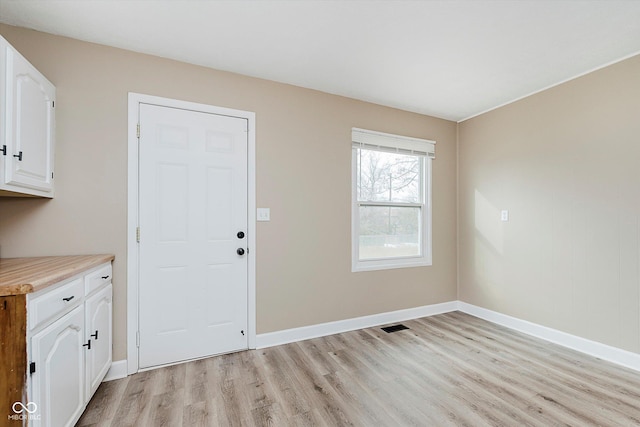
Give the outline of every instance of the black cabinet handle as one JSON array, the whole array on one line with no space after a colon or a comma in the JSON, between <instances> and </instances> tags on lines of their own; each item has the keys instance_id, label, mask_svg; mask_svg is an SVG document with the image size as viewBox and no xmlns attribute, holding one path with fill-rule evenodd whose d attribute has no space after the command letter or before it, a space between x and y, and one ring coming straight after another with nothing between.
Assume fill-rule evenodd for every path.
<instances>
[{"instance_id":1,"label":"black cabinet handle","mask_svg":"<svg viewBox=\"0 0 640 427\"><path fill-rule=\"evenodd\" d=\"M64 298L62 298L64 302L65 301L68 302L72 300L74 298L73 294L72 296Z\"/></svg>"},{"instance_id":2,"label":"black cabinet handle","mask_svg":"<svg viewBox=\"0 0 640 427\"><path fill-rule=\"evenodd\" d=\"M243 248L238 248L237 250L237 254L241 256L244 255L245 251Z\"/></svg>"},{"instance_id":3,"label":"black cabinet handle","mask_svg":"<svg viewBox=\"0 0 640 427\"><path fill-rule=\"evenodd\" d=\"M102 279L107 279L111 276L108 275L106 276L101 276Z\"/></svg>"},{"instance_id":4,"label":"black cabinet handle","mask_svg":"<svg viewBox=\"0 0 640 427\"><path fill-rule=\"evenodd\" d=\"M90 335L92 337L96 339L94 340L98 340L98 330L96 330L95 333Z\"/></svg>"},{"instance_id":5,"label":"black cabinet handle","mask_svg":"<svg viewBox=\"0 0 640 427\"><path fill-rule=\"evenodd\" d=\"M23 154L22 150L21 152L20 150L18 155L14 155L12 156L18 158L19 161L22 161Z\"/></svg>"},{"instance_id":6,"label":"black cabinet handle","mask_svg":"<svg viewBox=\"0 0 640 427\"><path fill-rule=\"evenodd\" d=\"M90 350L91 348L91 340L87 340L89 341L87 343L82 345L82 346L87 347L87 350Z\"/></svg>"}]
</instances>

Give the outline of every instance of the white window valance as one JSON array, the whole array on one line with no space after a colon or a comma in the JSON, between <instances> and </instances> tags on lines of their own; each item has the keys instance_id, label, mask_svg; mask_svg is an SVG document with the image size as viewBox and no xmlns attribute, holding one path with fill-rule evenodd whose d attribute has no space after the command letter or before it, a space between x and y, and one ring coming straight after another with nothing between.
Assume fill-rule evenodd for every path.
<instances>
[{"instance_id":1,"label":"white window valance","mask_svg":"<svg viewBox=\"0 0 640 427\"><path fill-rule=\"evenodd\" d=\"M430 158L435 158L435 141L417 138L401 136L397 135L362 129L356 128L352 128L352 146L358 148L400 153L426 156Z\"/></svg>"}]
</instances>

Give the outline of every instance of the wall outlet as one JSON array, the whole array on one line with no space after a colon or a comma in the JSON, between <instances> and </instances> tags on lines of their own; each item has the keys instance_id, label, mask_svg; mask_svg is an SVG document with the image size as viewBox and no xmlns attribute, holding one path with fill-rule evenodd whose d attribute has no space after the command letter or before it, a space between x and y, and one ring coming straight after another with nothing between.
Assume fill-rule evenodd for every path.
<instances>
[{"instance_id":1,"label":"wall outlet","mask_svg":"<svg viewBox=\"0 0 640 427\"><path fill-rule=\"evenodd\" d=\"M270 208L257 208L257 221L270 221Z\"/></svg>"},{"instance_id":2,"label":"wall outlet","mask_svg":"<svg viewBox=\"0 0 640 427\"><path fill-rule=\"evenodd\" d=\"M502 210L501 213L501 221L505 222L509 221L509 211L507 210Z\"/></svg>"}]
</instances>

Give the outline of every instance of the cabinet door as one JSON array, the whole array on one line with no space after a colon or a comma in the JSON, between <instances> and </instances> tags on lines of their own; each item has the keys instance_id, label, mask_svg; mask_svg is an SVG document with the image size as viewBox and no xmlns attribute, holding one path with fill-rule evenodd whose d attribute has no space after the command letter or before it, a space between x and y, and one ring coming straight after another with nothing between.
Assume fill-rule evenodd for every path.
<instances>
[{"instance_id":1,"label":"cabinet door","mask_svg":"<svg viewBox=\"0 0 640 427\"><path fill-rule=\"evenodd\" d=\"M7 61L9 56L11 56L10 50L12 49L8 42L4 38L0 36L0 189L4 186L6 179L5 168L5 164L9 162L8 159L10 155L7 145L7 120L11 118L8 112L10 104L8 100L6 91L7 81Z\"/></svg>"},{"instance_id":2,"label":"cabinet door","mask_svg":"<svg viewBox=\"0 0 640 427\"><path fill-rule=\"evenodd\" d=\"M7 86L6 103L7 149L5 175L5 184L40 191L43 195L53 196L53 163L55 87L23 57L9 45L5 50L6 54Z\"/></svg>"},{"instance_id":3,"label":"cabinet door","mask_svg":"<svg viewBox=\"0 0 640 427\"><path fill-rule=\"evenodd\" d=\"M31 338L31 361L36 363L34 372L31 377L32 391L30 401L37 405L39 417L32 422L34 426L58 427L73 426L84 410L84 378L85 374L84 363L84 316L83 305L78 307Z\"/></svg>"},{"instance_id":4,"label":"cabinet door","mask_svg":"<svg viewBox=\"0 0 640 427\"><path fill-rule=\"evenodd\" d=\"M89 401L105 376L111 365L112 359L112 285L110 284L85 301L85 324L86 328L85 337L85 342L91 342L90 348L86 350L86 401Z\"/></svg>"}]
</instances>

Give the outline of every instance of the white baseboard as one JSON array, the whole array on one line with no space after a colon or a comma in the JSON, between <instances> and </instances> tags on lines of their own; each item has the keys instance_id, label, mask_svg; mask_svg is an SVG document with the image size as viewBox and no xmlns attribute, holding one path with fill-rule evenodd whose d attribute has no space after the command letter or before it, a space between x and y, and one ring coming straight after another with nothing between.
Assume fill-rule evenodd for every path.
<instances>
[{"instance_id":1,"label":"white baseboard","mask_svg":"<svg viewBox=\"0 0 640 427\"><path fill-rule=\"evenodd\" d=\"M263 348L335 334L371 327L445 313L457 310L457 301L448 302L406 309L349 319L278 331L256 335L256 348Z\"/></svg>"},{"instance_id":2,"label":"white baseboard","mask_svg":"<svg viewBox=\"0 0 640 427\"><path fill-rule=\"evenodd\" d=\"M554 329L516 318L470 304L458 300L458 310L471 315L509 328L595 357L604 360L638 371L640 371L640 354L635 353L586 339Z\"/></svg>"},{"instance_id":3,"label":"white baseboard","mask_svg":"<svg viewBox=\"0 0 640 427\"><path fill-rule=\"evenodd\" d=\"M430 316L456 311L460 311L485 320L592 356L604 360L638 371L640 371L640 354L624 350L520 319L460 301L448 302L343 320L256 335L256 348L258 349L361 329ZM114 361L104 380L109 381L127 377L127 360Z\"/></svg>"},{"instance_id":4,"label":"white baseboard","mask_svg":"<svg viewBox=\"0 0 640 427\"><path fill-rule=\"evenodd\" d=\"M127 360L121 360L117 361L113 361L111 366L102 382L115 380L127 377Z\"/></svg>"}]
</instances>

